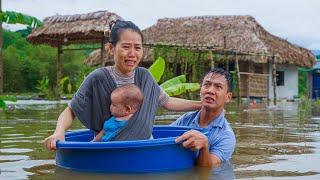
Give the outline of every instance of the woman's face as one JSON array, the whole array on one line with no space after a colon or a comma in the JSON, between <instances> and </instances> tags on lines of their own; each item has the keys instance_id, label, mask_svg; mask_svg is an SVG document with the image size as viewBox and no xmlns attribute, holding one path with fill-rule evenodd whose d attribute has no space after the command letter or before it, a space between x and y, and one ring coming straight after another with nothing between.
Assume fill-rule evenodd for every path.
<instances>
[{"instance_id":1,"label":"woman's face","mask_svg":"<svg viewBox=\"0 0 320 180\"><path fill-rule=\"evenodd\" d=\"M140 34L129 29L123 31L120 35L119 40L115 46L111 46L110 53L114 56L115 66L117 70L124 74L128 74L130 73L137 67L141 60L143 54L142 41Z\"/></svg>"}]
</instances>

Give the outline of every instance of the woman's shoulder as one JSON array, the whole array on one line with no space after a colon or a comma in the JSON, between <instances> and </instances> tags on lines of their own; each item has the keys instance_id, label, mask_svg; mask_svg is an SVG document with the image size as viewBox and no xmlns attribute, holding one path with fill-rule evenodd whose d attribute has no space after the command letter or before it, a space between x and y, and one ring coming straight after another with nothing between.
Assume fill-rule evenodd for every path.
<instances>
[{"instance_id":1,"label":"woman's shoulder","mask_svg":"<svg viewBox=\"0 0 320 180\"><path fill-rule=\"evenodd\" d=\"M96 79L104 78L107 74L106 74L107 72L106 67L102 67L98 68L89 73L89 76L88 74L87 78Z\"/></svg>"}]
</instances>

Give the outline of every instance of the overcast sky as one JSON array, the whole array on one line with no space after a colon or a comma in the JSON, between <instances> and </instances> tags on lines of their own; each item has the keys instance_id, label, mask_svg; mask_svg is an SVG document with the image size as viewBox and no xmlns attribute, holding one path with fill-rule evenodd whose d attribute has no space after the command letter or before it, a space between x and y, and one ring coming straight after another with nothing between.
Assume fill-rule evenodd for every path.
<instances>
[{"instance_id":1,"label":"overcast sky","mask_svg":"<svg viewBox=\"0 0 320 180\"><path fill-rule=\"evenodd\" d=\"M46 17L58 14L65 15L84 13L102 10L107 10L116 13L125 19L133 21L142 29L155 24L157 19L165 17L180 17L191 16L214 15L252 15L266 30L275 35L285 39L295 44L311 49L320 49L320 0L2 0L2 10L16 11L37 17L41 20ZM4 25L5 28L15 29L15 27Z\"/></svg>"}]
</instances>

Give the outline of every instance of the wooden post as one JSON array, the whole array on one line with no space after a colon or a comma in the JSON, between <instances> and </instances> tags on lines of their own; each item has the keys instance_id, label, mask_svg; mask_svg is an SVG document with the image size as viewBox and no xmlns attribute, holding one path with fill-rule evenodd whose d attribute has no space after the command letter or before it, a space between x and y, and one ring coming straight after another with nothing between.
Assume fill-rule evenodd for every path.
<instances>
[{"instance_id":1,"label":"wooden post","mask_svg":"<svg viewBox=\"0 0 320 180\"><path fill-rule=\"evenodd\" d=\"M174 69L174 76L177 76L178 60L177 61L178 53L178 48L176 48L175 51L174 59L172 61Z\"/></svg>"},{"instance_id":2,"label":"wooden post","mask_svg":"<svg viewBox=\"0 0 320 180\"><path fill-rule=\"evenodd\" d=\"M276 98L277 100L276 95L276 69L275 60L275 56L273 56L272 59L272 76L273 92L273 104L276 105Z\"/></svg>"},{"instance_id":3,"label":"wooden post","mask_svg":"<svg viewBox=\"0 0 320 180\"><path fill-rule=\"evenodd\" d=\"M241 103L241 91L240 89L241 85L240 72L238 58L237 52L235 53L236 69L237 77L238 81L237 88L238 88L237 93L237 99L238 97L237 102L239 106Z\"/></svg>"},{"instance_id":4,"label":"wooden post","mask_svg":"<svg viewBox=\"0 0 320 180\"><path fill-rule=\"evenodd\" d=\"M225 63L226 69L226 71L229 71L229 60L227 58L227 54L226 50L225 50L227 46L226 37L227 36L223 36L224 41L223 42L224 53L224 57L226 61Z\"/></svg>"},{"instance_id":5,"label":"wooden post","mask_svg":"<svg viewBox=\"0 0 320 180\"><path fill-rule=\"evenodd\" d=\"M229 60L226 55L227 60L226 58L226 70L229 71Z\"/></svg>"},{"instance_id":6,"label":"wooden post","mask_svg":"<svg viewBox=\"0 0 320 180\"><path fill-rule=\"evenodd\" d=\"M103 68L106 64L105 59L105 40L103 35L101 42L101 65Z\"/></svg>"},{"instance_id":7,"label":"wooden post","mask_svg":"<svg viewBox=\"0 0 320 180\"><path fill-rule=\"evenodd\" d=\"M251 81L250 83L251 77L250 78L251 74L247 74L246 77L247 77L246 79L247 85L246 90L247 88L246 94L247 92L246 96L249 101L250 99L251 91L250 87L251 89ZM253 73L255 71L252 71L252 64L249 60L248 65L248 71L249 73Z\"/></svg>"},{"instance_id":8,"label":"wooden post","mask_svg":"<svg viewBox=\"0 0 320 180\"><path fill-rule=\"evenodd\" d=\"M214 62L215 64L212 51L209 51L209 57L211 64L211 69L213 69L215 67Z\"/></svg>"},{"instance_id":9,"label":"wooden post","mask_svg":"<svg viewBox=\"0 0 320 180\"><path fill-rule=\"evenodd\" d=\"M56 94L56 100L60 100L61 95L60 92L60 86L61 88L60 82L62 74L61 56L62 52L62 46L63 45L59 44L57 50L56 68L56 90L55 88Z\"/></svg>"}]
</instances>

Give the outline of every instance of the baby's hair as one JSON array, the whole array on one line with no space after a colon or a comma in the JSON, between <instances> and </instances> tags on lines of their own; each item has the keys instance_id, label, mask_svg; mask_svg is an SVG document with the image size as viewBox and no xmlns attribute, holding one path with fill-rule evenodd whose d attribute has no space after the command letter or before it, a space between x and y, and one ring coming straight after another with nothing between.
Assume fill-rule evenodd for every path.
<instances>
[{"instance_id":1,"label":"baby's hair","mask_svg":"<svg viewBox=\"0 0 320 180\"><path fill-rule=\"evenodd\" d=\"M133 84L128 84L119 87L115 89L112 93L121 93L121 101L124 105L128 105L132 107L134 111L137 111L140 107L143 101L143 98L144 96L142 92L139 87Z\"/></svg>"}]
</instances>

